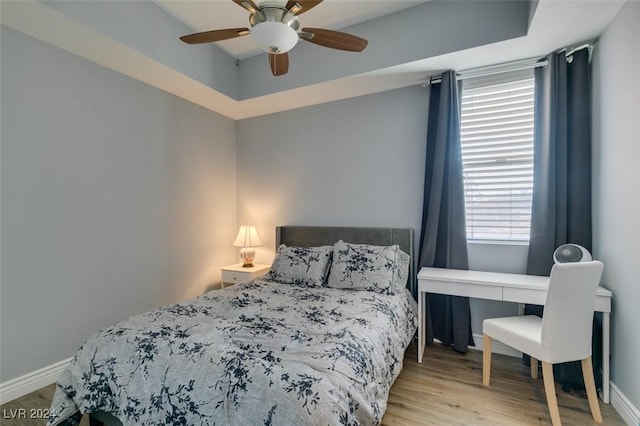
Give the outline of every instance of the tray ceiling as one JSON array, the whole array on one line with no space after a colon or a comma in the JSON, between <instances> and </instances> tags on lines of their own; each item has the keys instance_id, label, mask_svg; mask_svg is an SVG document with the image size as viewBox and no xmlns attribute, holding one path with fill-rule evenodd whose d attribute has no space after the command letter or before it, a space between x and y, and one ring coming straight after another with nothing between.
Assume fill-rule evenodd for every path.
<instances>
[{"instance_id":1,"label":"tray ceiling","mask_svg":"<svg viewBox=\"0 0 640 426\"><path fill-rule=\"evenodd\" d=\"M578 45L598 37L619 11L624 2L615 0L566 1L562 0L506 1L474 0L390 1L328 0L301 16L302 25L341 30L368 39L370 45L361 53L344 52L300 42L290 53L290 73L274 78L269 70L267 55L257 50L250 37L224 42L193 46L181 43L177 37L194 32L248 25L248 13L230 0L84 1L69 2L49 1L4 1L0 3L2 24L234 119L240 119L418 84L446 69L464 69L545 55L559 48Z\"/></svg>"}]
</instances>

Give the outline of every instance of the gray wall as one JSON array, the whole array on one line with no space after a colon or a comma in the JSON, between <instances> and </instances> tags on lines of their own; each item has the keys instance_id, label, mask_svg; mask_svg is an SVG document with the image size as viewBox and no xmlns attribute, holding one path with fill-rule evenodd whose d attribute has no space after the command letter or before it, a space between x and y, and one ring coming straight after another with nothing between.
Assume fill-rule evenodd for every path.
<instances>
[{"instance_id":1,"label":"gray wall","mask_svg":"<svg viewBox=\"0 0 640 426\"><path fill-rule=\"evenodd\" d=\"M278 225L393 226L415 228L416 243L420 235L426 142L427 92L420 85L241 121L238 125L238 213L240 222L255 223L265 247L258 251L257 261L270 262L274 254L274 227ZM481 270L524 273L528 246L469 244L470 267ZM514 315L518 305L472 300L473 333L481 333L481 320L489 316Z\"/></svg>"},{"instance_id":2,"label":"gray wall","mask_svg":"<svg viewBox=\"0 0 640 426\"><path fill-rule=\"evenodd\" d=\"M425 90L419 86L319 105L291 111L238 121L238 208L239 222L255 223L265 247L258 252L258 260L270 261L273 255L275 225L307 225L420 227L424 170L426 122L426 101Z\"/></svg>"},{"instance_id":3,"label":"gray wall","mask_svg":"<svg viewBox=\"0 0 640 426\"><path fill-rule=\"evenodd\" d=\"M605 263L603 282L613 293L612 332L612 380L636 408L640 409L640 310L638 306L640 298L640 124L638 117L640 110L640 89L637 72L640 68L640 51L637 43L640 38L640 2L628 1L601 37L594 53L593 97L594 101L594 255Z\"/></svg>"},{"instance_id":4,"label":"gray wall","mask_svg":"<svg viewBox=\"0 0 640 426\"><path fill-rule=\"evenodd\" d=\"M202 293L211 283L220 281L219 266L236 261L236 251L230 246L236 226L236 189L235 122L134 80L3 27L1 35L2 80L1 233L1 358L0 383L72 356L84 339L100 328L153 307Z\"/></svg>"},{"instance_id":5,"label":"gray wall","mask_svg":"<svg viewBox=\"0 0 640 426\"><path fill-rule=\"evenodd\" d=\"M46 1L46 5L67 16L101 32L144 55L220 92L235 99L239 97L239 83L236 60L215 44L210 43L188 46L178 39L178 35L190 34L194 30L171 15L155 2L147 1L110 1L94 0L90 1Z\"/></svg>"}]
</instances>

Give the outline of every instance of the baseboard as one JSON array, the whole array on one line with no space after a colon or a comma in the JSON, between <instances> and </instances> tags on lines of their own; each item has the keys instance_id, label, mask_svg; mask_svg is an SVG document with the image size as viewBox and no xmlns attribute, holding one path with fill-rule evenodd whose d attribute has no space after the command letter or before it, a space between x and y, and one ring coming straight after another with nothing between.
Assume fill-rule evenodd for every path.
<instances>
[{"instance_id":1,"label":"baseboard","mask_svg":"<svg viewBox=\"0 0 640 426\"><path fill-rule=\"evenodd\" d=\"M610 381L610 398L611 404L628 426L640 426L640 410L634 406L614 383Z\"/></svg>"},{"instance_id":2,"label":"baseboard","mask_svg":"<svg viewBox=\"0 0 640 426\"><path fill-rule=\"evenodd\" d=\"M62 372L70 362L72 358L68 358L59 362L0 384L0 405L32 392L46 386L56 382Z\"/></svg>"},{"instance_id":3,"label":"baseboard","mask_svg":"<svg viewBox=\"0 0 640 426\"><path fill-rule=\"evenodd\" d=\"M500 354L518 358L522 358L522 352L516 350L509 346L504 344L501 342L494 339L492 342L492 353ZM483 335L479 334L473 334L473 338L476 346L470 346L469 349L481 351L483 350Z\"/></svg>"}]
</instances>

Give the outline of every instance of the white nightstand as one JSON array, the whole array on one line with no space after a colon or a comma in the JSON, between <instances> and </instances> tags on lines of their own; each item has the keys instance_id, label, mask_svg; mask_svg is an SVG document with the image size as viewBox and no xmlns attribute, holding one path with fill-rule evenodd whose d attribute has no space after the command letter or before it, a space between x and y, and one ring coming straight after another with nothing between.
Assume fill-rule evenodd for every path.
<instances>
[{"instance_id":1,"label":"white nightstand","mask_svg":"<svg viewBox=\"0 0 640 426\"><path fill-rule=\"evenodd\" d=\"M244 268L241 263L227 266L221 268L222 272L222 278L221 287L224 288L235 284L247 282L256 277L266 274L270 270L270 265L254 263L254 266Z\"/></svg>"}]
</instances>

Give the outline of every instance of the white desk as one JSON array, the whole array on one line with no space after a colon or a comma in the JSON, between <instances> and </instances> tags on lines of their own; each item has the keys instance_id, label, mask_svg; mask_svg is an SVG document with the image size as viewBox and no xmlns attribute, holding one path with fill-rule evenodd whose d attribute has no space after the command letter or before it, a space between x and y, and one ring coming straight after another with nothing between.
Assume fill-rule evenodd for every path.
<instances>
[{"instance_id":1,"label":"white desk","mask_svg":"<svg viewBox=\"0 0 640 426\"><path fill-rule=\"evenodd\" d=\"M418 363L422 363L426 340L426 293L432 293L529 304L544 305L548 287L549 277L527 275L485 272L425 267L421 269L418 276ZM599 286L597 293L595 311L603 312L603 344L602 349L603 371L602 399L605 403L609 404L610 356L610 317L612 292Z\"/></svg>"}]
</instances>

